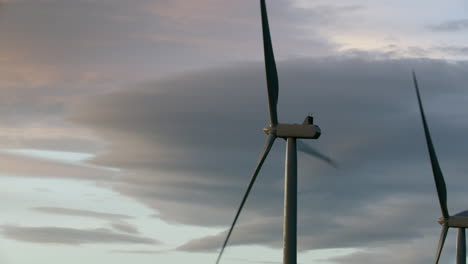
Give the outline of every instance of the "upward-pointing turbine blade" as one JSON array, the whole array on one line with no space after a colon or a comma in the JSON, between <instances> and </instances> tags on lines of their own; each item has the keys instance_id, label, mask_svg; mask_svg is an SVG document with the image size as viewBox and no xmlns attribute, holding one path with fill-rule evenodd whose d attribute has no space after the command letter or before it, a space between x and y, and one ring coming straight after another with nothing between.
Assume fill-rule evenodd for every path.
<instances>
[{"instance_id":1,"label":"upward-pointing turbine blade","mask_svg":"<svg viewBox=\"0 0 468 264\"><path fill-rule=\"evenodd\" d=\"M327 156L321 153L317 150L313 148L309 145L305 143L300 140L297 140L297 142L298 150L305 153L317 158L327 163L331 166L335 168L338 168L338 166L336 162L334 160Z\"/></svg>"},{"instance_id":2,"label":"upward-pointing turbine blade","mask_svg":"<svg viewBox=\"0 0 468 264\"><path fill-rule=\"evenodd\" d=\"M420 96L417 79L414 70L412 74L420 111L424 129L427 146L431 162L435 184L443 217L446 219L449 217L447 206L447 197L446 186L442 172L440 167L438 161L432 142L425 116Z\"/></svg>"},{"instance_id":3,"label":"upward-pointing turbine blade","mask_svg":"<svg viewBox=\"0 0 468 264\"><path fill-rule=\"evenodd\" d=\"M274 142L276 137L273 135L269 135L264 146L263 151L260 156L253 174L251 178L246 191L243 197L239 207L237 211L231 226L229 230L226 238L223 244L220 252L217 259L216 264L218 264L220 260L226 246L228 242L235 225L241 212L246 201L255 181L260 170Z\"/></svg>"},{"instance_id":4,"label":"upward-pointing turbine blade","mask_svg":"<svg viewBox=\"0 0 468 264\"><path fill-rule=\"evenodd\" d=\"M276 66L272 44L269 27L266 7L265 0L260 0L261 8L262 26L263 36L264 52L265 66L267 83L268 97L270 120L270 124L275 125L278 123L277 112L278 92L279 94L278 82L278 78Z\"/></svg>"},{"instance_id":5,"label":"upward-pointing turbine blade","mask_svg":"<svg viewBox=\"0 0 468 264\"><path fill-rule=\"evenodd\" d=\"M437 252L435 258L435 264L438 264L441 254L444 244L447 235L448 229L447 223L442 226L442 229L438 245Z\"/></svg>"}]
</instances>

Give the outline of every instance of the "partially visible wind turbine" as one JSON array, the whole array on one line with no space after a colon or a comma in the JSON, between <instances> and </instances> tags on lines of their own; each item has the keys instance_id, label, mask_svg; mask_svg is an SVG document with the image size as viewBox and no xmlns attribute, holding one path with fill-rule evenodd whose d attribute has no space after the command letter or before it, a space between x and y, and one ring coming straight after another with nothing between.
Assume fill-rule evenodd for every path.
<instances>
[{"instance_id":1,"label":"partially visible wind turbine","mask_svg":"<svg viewBox=\"0 0 468 264\"><path fill-rule=\"evenodd\" d=\"M284 223L284 241L283 264L297 264L297 156L296 139L316 139L320 136L321 132L319 127L313 124L313 120L312 116L307 116L302 124L283 124L278 122L277 112L278 92L278 78L272 45L268 22L265 0L260 0L263 36L264 52L269 109L270 124L263 129L267 135L266 142L242 200L218 256L216 263L218 264L245 203L262 166L276 138L279 137L287 140L286 157L285 182ZM300 150L327 162L332 165L337 166L331 159L321 154L304 143L300 142Z\"/></svg>"},{"instance_id":2,"label":"partially visible wind turbine","mask_svg":"<svg viewBox=\"0 0 468 264\"><path fill-rule=\"evenodd\" d=\"M449 227L458 228L457 251L457 264L466 264L466 247L465 230L468 226L468 210L459 213L452 216L449 215L447 204L447 193L444 179L432 142L425 116L420 96L417 79L414 70L412 74L422 120L426 141L431 163L435 183L439 200L440 207L442 212L442 217L437 220L442 225L442 229L435 259L435 263L437 264L439 261L441 253L447 234Z\"/></svg>"}]
</instances>

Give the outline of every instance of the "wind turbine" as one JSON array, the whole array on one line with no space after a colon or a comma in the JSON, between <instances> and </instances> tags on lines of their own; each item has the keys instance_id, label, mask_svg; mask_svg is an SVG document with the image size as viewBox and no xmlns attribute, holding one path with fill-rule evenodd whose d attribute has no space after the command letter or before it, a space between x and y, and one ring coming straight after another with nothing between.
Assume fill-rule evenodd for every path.
<instances>
[{"instance_id":1,"label":"wind turbine","mask_svg":"<svg viewBox=\"0 0 468 264\"><path fill-rule=\"evenodd\" d=\"M457 249L457 264L466 264L466 247L465 230L468 226L468 210L459 213L451 216L448 211L447 204L447 193L444 179L432 142L421 101L417 80L414 70L412 74L422 119L426 141L431 162L433 173L435 183L439 200L440 207L442 212L442 217L437 220L442 225L442 229L435 258L435 263L437 264L439 261L441 253L447 234L449 228L458 228Z\"/></svg>"},{"instance_id":2,"label":"wind turbine","mask_svg":"<svg viewBox=\"0 0 468 264\"><path fill-rule=\"evenodd\" d=\"M270 124L263 129L267 136L265 144L260 156L245 193L242 199L226 238L219 253L216 263L219 263L225 248L240 214L262 166L276 138L281 138L286 139L287 143L286 152L285 171L284 226L283 239L284 243L283 260L284 264L297 264L297 144L296 146L297 139L315 139L319 138L321 131L319 127L313 124L313 116L307 116L302 124L287 124L279 123L277 115L278 89L278 78L272 45L268 22L265 0L260 0L264 50L269 109ZM299 144L299 150L312 155L334 166L337 166L331 159L319 153L304 143Z\"/></svg>"}]
</instances>

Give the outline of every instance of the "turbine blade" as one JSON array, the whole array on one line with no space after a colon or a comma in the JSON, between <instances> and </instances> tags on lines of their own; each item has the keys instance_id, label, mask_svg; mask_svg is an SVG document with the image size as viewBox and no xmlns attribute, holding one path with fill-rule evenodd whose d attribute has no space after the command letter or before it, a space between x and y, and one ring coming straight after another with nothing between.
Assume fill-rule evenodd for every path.
<instances>
[{"instance_id":1,"label":"turbine blade","mask_svg":"<svg viewBox=\"0 0 468 264\"><path fill-rule=\"evenodd\" d=\"M444 218L448 218L449 216L447 205L447 195L446 186L442 172L440 167L438 161L435 150L433 145L428 127L423 108L421 100L420 95L418 84L414 70L412 73L413 77L413 80L417 96L420 111L423 124L426 141L431 163L435 183L439 200L441 210Z\"/></svg>"},{"instance_id":2,"label":"turbine blade","mask_svg":"<svg viewBox=\"0 0 468 264\"><path fill-rule=\"evenodd\" d=\"M261 6L262 27L263 35L264 53L265 65L267 85L270 120L270 125L275 125L278 123L277 112L277 106L279 90L278 86L278 78L276 66L272 44L269 27L266 7L265 0L260 0Z\"/></svg>"},{"instance_id":3,"label":"turbine blade","mask_svg":"<svg viewBox=\"0 0 468 264\"><path fill-rule=\"evenodd\" d=\"M444 224L442 227L442 229L438 245L437 252L435 258L435 264L438 264L441 254L444 244L447 234L448 229L448 225Z\"/></svg>"},{"instance_id":4,"label":"turbine blade","mask_svg":"<svg viewBox=\"0 0 468 264\"><path fill-rule=\"evenodd\" d=\"M255 181L260 170L273 144L276 137L273 135L269 135L264 146L263 151L260 156L255 169L249 183L246 191L243 197L239 207L236 213L233 221L229 230L226 238L223 244L220 252L217 259L216 264L218 264L220 260L226 246L228 242L235 225L242 210L246 201Z\"/></svg>"},{"instance_id":5,"label":"turbine blade","mask_svg":"<svg viewBox=\"0 0 468 264\"><path fill-rule=\"evenodd\" d=\"M298 150L302 152L310 155L323 161L327 163L331 166L335 168L338 168L338 166L336 162L332 159L324 154L321 153L317 150L309 145L305 143L300 140L297 141Z\"/></svg>"}]
</instances>

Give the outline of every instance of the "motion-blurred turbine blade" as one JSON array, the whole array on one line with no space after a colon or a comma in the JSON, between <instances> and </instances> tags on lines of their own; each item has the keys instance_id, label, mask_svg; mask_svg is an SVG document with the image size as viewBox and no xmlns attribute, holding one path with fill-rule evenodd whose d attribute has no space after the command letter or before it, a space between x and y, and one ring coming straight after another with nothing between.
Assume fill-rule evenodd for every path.
<instances>
[{"instance_id":1,"label":"motion-blurred turbine blade","mask_svg":"<svg viewBox=\"0 0 468 264\"><path fill-rule=\"evenodd\" d=\"M263 150L257 163L257 165L251 178L246 191L243 197L239 207L237 211L231 226L229 230L220 252L217 259L216 264L218 264L230 237L236 223L245 203L252 188L259 172L271 148L272 147L276 137L273 135L269 135L264 146Z\"/></svg>"},{"instance_id":2,"label":"motion-blurred turbine blade","mask_svg":"<svg viewBox=\"0 0 468 264\"><path fill-rule=\"evenodd\" d=\"M266 7L265 0L261 0L261 12L262 22L263 38L264 50L265 66L267 83L268 97L269 108L270 118L270 124L275 125L278 123L277 112L278 92L279 94L278 82L278 78L276 66L272 44L268 22L267 12Z\"/></svg>"},{"instance_id":3,"label":"motion-blurred turbine blade","mask_svg":"<svg viewBox=\"0 0 468 264\"><path fill-rule=\"evenodd\" d=\"M417 96L420 111L423 124L426 141L429 154L431 162L433 173L440 205L443 217L446 219L449 217L447 206L447 197L446 186L442 172L440 167L438 161L432 142L425 116L420 96L417 79L414 71L412 72L413 80Z\"/></svg>"},{"instance_id":4,"label":"motion-blurred turbine blade","mask_svg":"<svg viewBox=\"0 0 468 264\"><path fill-rule=\"evenodd\" d=\"M438 264L440 257L444 244L447 235L448 229L448 225L444 224L442 227L442 229L438 245L437 252L435 258L435 264Z\"/></svg>"},{"instance_id":5,"label":"motion-blurred turbine blade","mask_svg":"<svg viewBox=\"0 0 468 264\"><path fill-rule=\"evenodd\" d=\"M331 166L335 168L338 168L338 166L336 162L334 160L327 156L321 153L317 150L313 148L309 145L305 143L300 140L297 140L297 142L298 150L305 153L310 155L323 161L327 163Z\"/></svg>"}]
</instances>

